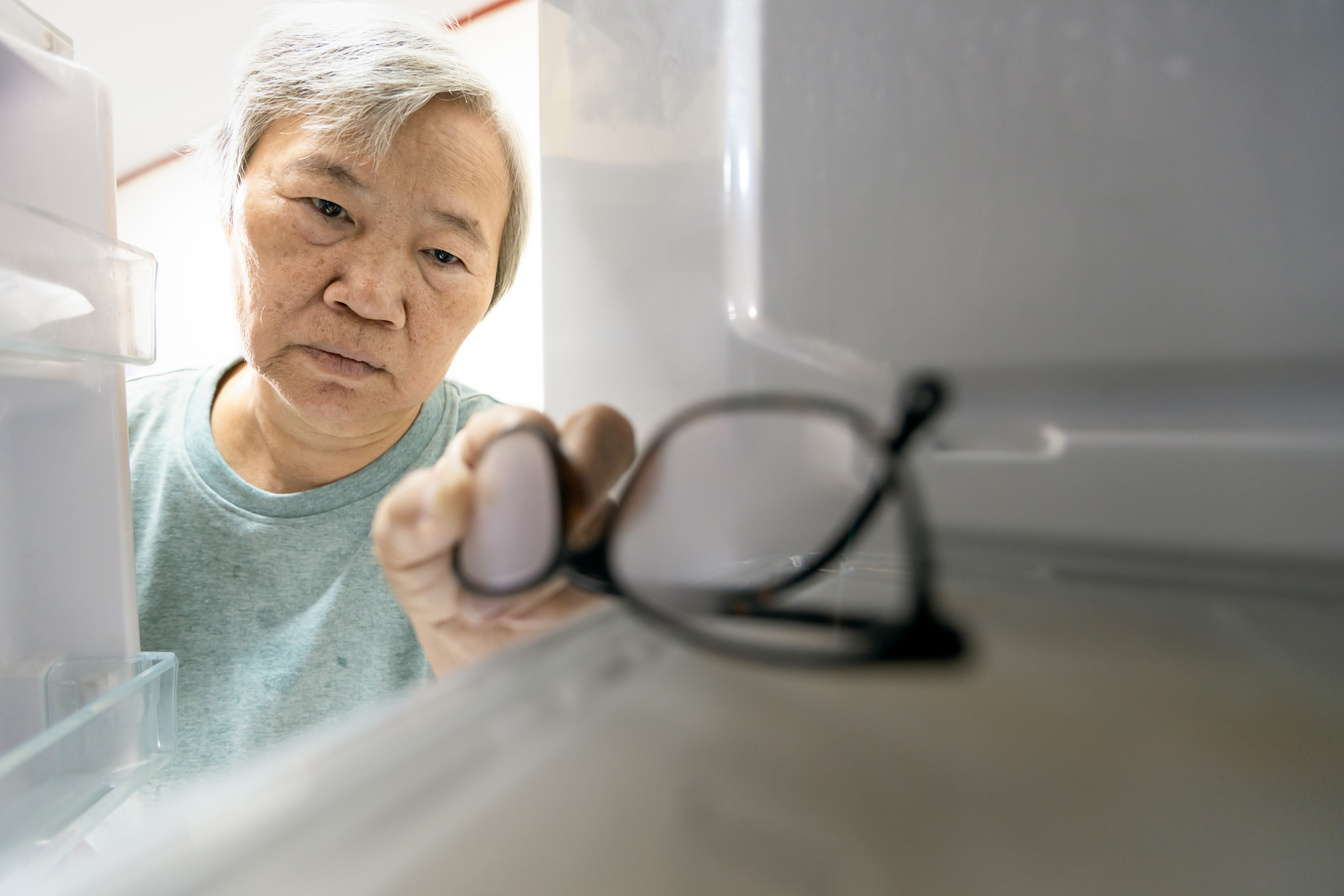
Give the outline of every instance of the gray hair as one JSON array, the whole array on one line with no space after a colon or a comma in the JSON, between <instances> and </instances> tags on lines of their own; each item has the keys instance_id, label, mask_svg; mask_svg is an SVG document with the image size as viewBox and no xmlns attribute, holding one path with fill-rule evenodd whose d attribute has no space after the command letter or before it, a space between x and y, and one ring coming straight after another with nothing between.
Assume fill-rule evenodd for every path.
<instances>
[{"instance_id":1,"label":"gray hair","mask_svg":"<svg viewBox=\"0 0 1344 896\"><path fill-rule=\"evenodd\" d=\"M411 115L437 96L459 102L488 121L500 137L511 183L510 201L502 235L491 307L514 282L527 233L531 200L524 145L519 131L484 78L467 64L445 24L410 11L361 3L316 3L281 7L241 54L235 75L232 106L226 117L201 139L198 147L220 191L225 224L232 221L235 195L252 152L266 129L278 119L298 115L307 131L341 140L362 156L375 160L385 157L398 130Z\"/></svg>"}]
</instances>

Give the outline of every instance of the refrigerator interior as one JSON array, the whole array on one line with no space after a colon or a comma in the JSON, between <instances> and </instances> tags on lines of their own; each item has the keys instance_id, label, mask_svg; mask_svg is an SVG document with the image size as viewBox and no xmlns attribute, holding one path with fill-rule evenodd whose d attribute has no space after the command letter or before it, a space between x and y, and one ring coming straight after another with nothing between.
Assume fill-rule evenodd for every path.
<instances>
[{"instance_id":1,"label":"refrigerator interior","mask_svg":"<svg viewBox=\"0 0 1344 896\"><path fill-rule=\"evenodd\" d=\"M687 402L733 391L785 388L840 397L887 421L903 374L935 367L953 382L956 405L913 462L932 514L944 602L972 639L968 661L948 668L788 671L732 662L679 646L612 607L362 719L347 721L197 795L123 851L50 882L44 893L452 892L647 893L1321 893L1344 885L1344 605L1344 408L1337 399L1344 374L1344 217L1344 6L1299 2L1237 7L1166 0L807 4L797 0L557 0L541 5L546 410L557 417L593 400L621 407L644 436ZM879 565L862 587L896 588L898 567ZM877 525L859 548L889 554L890 528Z\"/></svg>"}]
</instances>

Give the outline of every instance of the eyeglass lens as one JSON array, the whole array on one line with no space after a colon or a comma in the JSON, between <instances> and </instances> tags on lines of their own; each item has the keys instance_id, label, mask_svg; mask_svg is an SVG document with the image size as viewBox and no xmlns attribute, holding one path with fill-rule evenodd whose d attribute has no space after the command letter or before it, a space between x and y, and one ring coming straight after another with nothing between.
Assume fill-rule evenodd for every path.
<instances>
[{"instance_id":1,"label":"eyeglass lens","mask_svg":"<svg viewBox=\"0 0 1344 896\"><path fill-rule=\"evenodd\" d=\"M886 455L844 415L781 408L752 408L704 415L672 431L631 482L609 537L608 564L619 588L660 612L717 639L779 647L860 650L867 646L852 629L833 625L841 620L892 622L895 587L891 577L838 566L798 587L784 587L811 570L839 544L882 482Z\"/></svg>"},{"instance_id":2,"label":"eyeglass lens","mask_svg":"<svg viewBox=\"0 0 1344 896\"><path fill-rule=\"evenodd\" d=\"M637 594L658 599L670 606L689 609L702 590L775 588L797 575L800 560L833 545L873 485L878 459L843 419L768 410L705 415L674 431L630 484L611 535L608 558L614 579Z\"/></svg>"}]
</instances>

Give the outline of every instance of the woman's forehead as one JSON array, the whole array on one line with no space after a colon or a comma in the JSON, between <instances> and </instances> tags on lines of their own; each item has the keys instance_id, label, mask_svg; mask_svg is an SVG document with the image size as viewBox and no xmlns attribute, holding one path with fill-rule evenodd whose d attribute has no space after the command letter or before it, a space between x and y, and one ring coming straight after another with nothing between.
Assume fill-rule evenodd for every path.
<instances>
[{"instance_id":1,"label":"woman's forehead","mask_svg":"<svg viewBox=\"0 0 1344 896\"><path fill-rule=\"evenodd\" d=\"M248 168L261 152L279 150L290 157L308 155L338 161L341 168L348 171L361 170L371 174L391 164L394 170L446 163L454 168L468 167L470 174L483 180L497 179L507 186L510 179L502 138L486 116L455 100L439 97L412 113L394 134L389 145L380 152L371 147L372 140L363 135L332 133L312 119L295 115L278 118L265 128L249 156Z\"/></svg>"},{"instance_id":2,"label":"woman's forehead","mask_svg":"<svg viewBox=\"0 0 1344 896\"><path fill-rule=\"evenodd\" d=\"M302 176L328 181L358 192L394 194L447 213L481 218L488 231L495 230L496 242L509 206L511 181L501 138L487 118L458 102L435 100L411 115L397 132L386 152L375 158L357 141L343 139L312 128L304 118L292 117L278 119L265 130L249 161L247 169L264 168L270 177Z\"/></svg>"}]
</instances>

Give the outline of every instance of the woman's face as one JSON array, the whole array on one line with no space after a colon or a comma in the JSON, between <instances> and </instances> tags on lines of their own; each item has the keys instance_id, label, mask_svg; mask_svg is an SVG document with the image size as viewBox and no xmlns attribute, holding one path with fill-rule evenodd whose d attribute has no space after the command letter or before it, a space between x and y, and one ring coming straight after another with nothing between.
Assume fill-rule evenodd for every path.
<instances>
[{"instance_id":1,"label":"woman's face","mask_svg":"<svg viewBox=\"0 0 1344 896\"><path fill-rule=\"evenodd\" d=\"M489 308L511 185L499 137L479 115L454 102L436 99L410 117L397 135L388 155L376 164L361 159L338 142L306 133L296 118L277 121L263 134L250 159L239 188L229 234L236 305L245 359L287 404L320 428L334 431L373 430L411 418L444 376L460 345Z\"/></svg>"}]
</instances>

